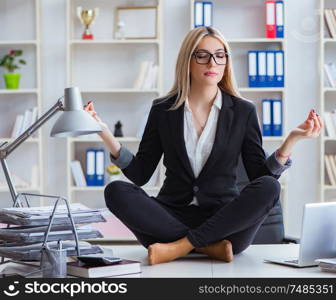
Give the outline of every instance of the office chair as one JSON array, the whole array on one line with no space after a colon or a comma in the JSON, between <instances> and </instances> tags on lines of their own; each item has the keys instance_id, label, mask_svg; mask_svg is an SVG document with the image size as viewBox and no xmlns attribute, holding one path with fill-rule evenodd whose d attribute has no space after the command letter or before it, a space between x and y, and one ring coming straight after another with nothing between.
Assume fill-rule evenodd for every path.
<instances>
[{"instance_id":1,"label":"office chair","mask_svg":"<svg viewBox=\"0 0 336 300\"><path fill-rule=\"evenodd\" d=\"M259 229L254 239L252 244L271 244L294 243L298 243L300 240L292 238L285 237L283 220L283 216L281 204L280 199L276 204L271 210L268 216L263 223ZM240 192L249 182L250 182L245 168L240 154L237 170L237 185ZM267 158L269 154L265 151Z\"/></svg>"}]
</instances>

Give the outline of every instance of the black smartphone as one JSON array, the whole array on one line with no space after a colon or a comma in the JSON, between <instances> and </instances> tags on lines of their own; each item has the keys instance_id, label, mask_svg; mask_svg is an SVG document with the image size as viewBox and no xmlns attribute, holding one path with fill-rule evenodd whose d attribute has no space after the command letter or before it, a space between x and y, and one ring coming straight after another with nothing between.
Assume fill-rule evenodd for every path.
<instances>
[{"instance_id":1,"label":"black smartphone","mask_svg":"<svg viewBox=\"0 0 336 300\"><path fill-rule=\"evenodd\" d=\"M113 257L97 256L78 256L77 259L82 262L89 265L107 265L116 264L122 261L122 259L117 257Z\"/></svg>"}]
</instances>

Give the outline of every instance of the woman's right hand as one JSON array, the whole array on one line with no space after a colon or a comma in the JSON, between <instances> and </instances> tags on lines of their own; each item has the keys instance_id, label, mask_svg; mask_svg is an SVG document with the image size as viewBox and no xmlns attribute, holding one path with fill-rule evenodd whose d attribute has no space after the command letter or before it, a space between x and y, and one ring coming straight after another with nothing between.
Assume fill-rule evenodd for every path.
<instances>
[{"instance_id":1,"label":"woman's right hand","mask_svg":"<svg viewBox=\"0 0 336 300\"><path fill-rule=\"evenodd\" d=\"M93 102L91 101L90 101L85 105L84 106L84 110L88 112L100 125L101 126L103 131L108 129L108 128L107 124L103 122L97 114L94 108Z\"/></svg>"}]
</instances>

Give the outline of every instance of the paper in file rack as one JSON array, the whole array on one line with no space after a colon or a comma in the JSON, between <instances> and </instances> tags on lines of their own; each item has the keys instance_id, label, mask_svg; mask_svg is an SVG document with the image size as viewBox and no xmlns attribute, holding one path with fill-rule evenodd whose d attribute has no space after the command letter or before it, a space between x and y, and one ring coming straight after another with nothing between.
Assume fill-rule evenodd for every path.
<instances>
[{"instance_id":1,"label":"paper in file rack","mask_svg":"<svg viewBox=\"0 0 336 300\"><path fill-rule=\"evenodd\" d=\"M54 207L52 206L47 206L45 207L35 207L13 208L6 208L0 209L0 223L5 223L14 225L29 226L39 226L48 225L50 220L50 216ZM77 203L75 204L71 204L70 207L72 213L73 219L76 224L80 224L102 222L106 222L106 220L98 209L91 209L81 204ZM68 217L68 213L65 205L59 205L55 214L53 222L53 225L71 224L70 218Z\"/></svg>"},{"instance_id":2,"label":"paper in file rack","mask_svg":"<svg viewBox=\"0 0 336 300\"><path fill-rule=\"evenodd\" d=\"M47 226L24 227L18 226L20 227L16 227L4 228L0 229L0 240L6 241L6 243L23 243L27 244L30 243L43 242ZM71 228L72 226L62 225L51 226L51 230L48 236L48 241L69 240L74 238ZM96 229L89 227L83 226L75 228L77 232L79 240L86 239L91 239L100 238L104 236Z\"/></svg>"},{"instance_id":3,"label":"paper in file rack","mask_svg":"<svg viewBox=\"0 0 336 300\"><path fill-rule=\"evenodd\" d=\"M42 243L37 243L33 244L20 246L0 246L0 255L1 256L15 260L40 260L41 256L41 251ZM79 246L81 255L101 253L104 251L98 246L94 246L86 242L80 241ZM76 241L62 241L62 248L67 250L67 256L77 256L76 247ZM47 243L48 248L53 249L57 249L58 245L57 241Z\"/></svg>"}]
</instances>

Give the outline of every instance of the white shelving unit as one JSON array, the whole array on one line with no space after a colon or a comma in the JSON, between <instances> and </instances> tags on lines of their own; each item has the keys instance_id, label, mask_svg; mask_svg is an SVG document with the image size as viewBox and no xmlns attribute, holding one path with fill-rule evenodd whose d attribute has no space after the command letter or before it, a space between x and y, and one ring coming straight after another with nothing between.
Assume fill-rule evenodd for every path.
<instances>
[{"instance_id":1,"label":"white shelving unit","mask_svg":"<svg viewBox=\"0 0 336 300\"><path fill-rule=\"evenodd\" d=\"M17 114L22 114L27 109L37 106L39 115L41 115L42 108L41 95L41 50L40 29L41 27L40 0L29 0L25 1L15 0L2 0L0 3L0 19L4 30L0 30L0 56L2 56L12 49L23 49L23 57L26 61L27 65L21 67L18 72L21 73L21 77L20 88L16 90L9 90L5 89L4 82L2 75L5 71L2 67L0 70L0 106L1 116L0 143L13 141L10 137L12 128ZM17 187L17 192L34 192L43 193L43 178L42 135L40 129L36 136L28 139L8 157L8 163L9 169L11 173L19 176L27 182L31 182L33 165L37 165L38 181L37 186L23 187ZM10 197L9 190L4 178L3 172L1 172L1 179L2 183L0 187L1 207L7 207L12 205L12 201ZM31 205L38 205L43 204L37 197L36 202L32 201Z\"/></svg>"},{"instance_id":2,"label":"white shelving unit","mask_svg":"<svg viewBox=\"0 0 336 300\"><path fill-rule=\"evenodd\" d=\"M162 32L162 9L161 0L150 0L141 2L141 6L158 6L157 25L157 39L146 39L118 40L114 39L113 28L116 7L129 5L129 1L124 0L116 1L96 1L72 0L66 2L67 36L67 86L78 86L81 90L84 102L93 100L97 113L108 125L113 133L115 123L120 120L123 125L122 129L125 136L117 139L134 153L136 153L141 139L137 136L137 129L144 120L153 100L162 94L162 66L163 62L162 51L163 43ZM106 207L103 192L105 187L77 187L74 183L71 171L69 166L67 173L67 180L68 198L73 202L79 201L92 207ZM70 166L70 162L75 159L80 161L85 173L85 148L105 148L98 135L67 139L67 165ZM142 60L152 60L157 63L159 68L157 84L157 88L144 90L131 88ZM99 15L91 28L94 36L94 40L80 40L83 27L76 15L76 9L79 5L88 10L97 7L100 11ZM163 166L161 161L157 169L158 181L154 186L143 186L144 190L149 194L156 195L162 183ZM107 149L106 152L106 167L110 162ZM122 180L128 180L123 175Z\"/></svg>"},{"instance_id":3,"label":"white shelving unit","mask_svg":"<svg viewBox=\"0 0 336 300\"><path fill-rule=\"evenodd\" d=\"M324 64L331 62L336 63L336 39L331 38L326 36L326 26L324 18L324 9L336 8L336 0L320 0L320 53L319 68L320 76L320 105L319 110L322 118L324 119L324 113L336 109L336 104L335 100L336 92L336 88L328 87L325 83L326 81L324 68ZM324 131L322 131L320 137L320 189L320 193L319 197L321 202L328 201L335 201L336 195L336 186L331 185L326 170L324 158L325 154L336 154L336 138L328 137Z\"/></svg>"},{"instance_id":4,"label":"white shelving unit","mask_svg":"<svg viewBox=\"0 0 336 300\"><path fill-rule=\"evenodd\" d=\"M261 99L282 99L283 107L283 136L263 137L264 147L270 154L278 148L284 140L288 132L287 123L287 78L287 42L286 29L284 38L265 38L265 28L266 10L264 1L256 0L245 1L243 0L229 0L227 1L213 0L213 26L221 31L228 42L231 49L235 76L237 80L239 91L243 97L253 101L257 107L259 118L261 121ZM284 50L284 64L285 87L248 88L248 61L247 54L248 50ZM285 231L288 231L288 213L286 204L288 200L288 190L286 182L289 174L287 170L280 178L281 185L282 189L281 194L281 198L284 220ZM194 4L195 0L190 0L190 29L194 29ZM286 1L284 1L285 30L287 25L286 14Z\"/></svg>"}]
</instances>

